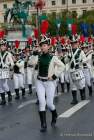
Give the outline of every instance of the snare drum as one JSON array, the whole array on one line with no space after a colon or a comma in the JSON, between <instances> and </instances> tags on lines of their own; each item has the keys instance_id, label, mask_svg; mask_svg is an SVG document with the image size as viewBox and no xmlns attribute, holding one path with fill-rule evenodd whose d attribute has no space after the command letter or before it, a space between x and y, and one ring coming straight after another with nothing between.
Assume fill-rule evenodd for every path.
<instances>
[{"instance_id":1,"label":"snare drum","mask_svg":"<svg viewBox=\"0 0 94 140\"><path fill-rule=\"evenodd\" d=\"M85 79L83 71L80 69L76 69L78 70L73 70L75 71L70 72L70 75L73 81L78 81L83 79L84 77Z\"/></svg>"},{"instance_id":2,"label":"snare drum","mask_svg":"<svg viewBox=\"0 0 94 140\"><path fill-rule=\"evenodd\" d=\"M8 69L0 69L0 79L9 79L10 75L10 74Z\"/></svg>"}]
</instances>

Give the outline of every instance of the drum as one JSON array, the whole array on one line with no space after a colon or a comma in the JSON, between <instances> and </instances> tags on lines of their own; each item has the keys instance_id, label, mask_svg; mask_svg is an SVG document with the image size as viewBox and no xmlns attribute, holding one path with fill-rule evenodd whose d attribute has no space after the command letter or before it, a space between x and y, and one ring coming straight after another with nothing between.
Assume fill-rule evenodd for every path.
<instances>
[{"instance_id":1,"label":"drum","mask_svg":"<svg viewBox=\"0 0 94 140\"><path fill-rule=\"evenodd\" d=\"M78 70L73 70L75 71L70 72L70 75L73 81L78 81L83 79L84 77L85 79L83 71L80 69L76 69Z\"/></svg>"},{"instance_id":2,"label":"drum","mask_svg":"<svg viewBox=\"0 0 94 140\"><path fill-rule=\"evenodd\" d=\"M9 79L10 75L10 74L8 69L0 69L0 79Z\"/></svg>"}]
</instances>

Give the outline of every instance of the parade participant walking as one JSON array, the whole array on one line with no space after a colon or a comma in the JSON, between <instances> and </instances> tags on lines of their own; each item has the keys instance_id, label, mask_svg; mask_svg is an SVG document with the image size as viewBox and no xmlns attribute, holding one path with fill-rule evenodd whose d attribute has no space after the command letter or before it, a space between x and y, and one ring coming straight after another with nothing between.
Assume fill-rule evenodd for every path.
<instances>
[{"instance_id":1,"label":"parade participant walking","mask_svg":"<svg viewBox=\"0 0 94 140\"><path fill-rule=\"evenodd\" d=\"M14 86L16 94L16 95L15 99L18 100L20 99L19 91L20 87L22 91L22 97L25 97L25 93L24 82L24 60L20 58L20 54L21 56L20 52L17 52L15 55L15 60L14 64L15 62L14 69L14 73L13 77L14 81Z\"/></svg>"},{"instance_id":2,"label":"parade participant walking","mask_svg":"<svg viewBox=\"0 0 94 140\"><path fill-rule=\"evenodd\" d=\"M70 80L71 88L73 99L71 103L72 104L74 105L78 103L77 96L77 89L81 90L80 91L81 100L85 100L86 99L85 92L85 79L83 71L81 66L82 66L85 61L86 63L86 58L85 54L82 50L78 48L78 44L79 46L77 38L73 37L69 39L71 39L71 44L72 46L70 56L71 56L70 61Z\"/></svg>"},{"instance_id":3,"label":"parade participant walking","mask_svg":"<svg viewBox=\"0 0 94 140\"><path fill-rule=\"evenodd\" d=\"M0 105L5 105L6 104L5 93L6 91L8 95L8 102L11 102L12 101L12 97L8 84L8 79L10 78L9 73L10 69L13 68L14 63L12 58L12 54L11 53L7 51L7 42L4 38L3 40L0 40L0 93L2 101L1 101Z\"/></svg>"},{"instance_id":4,"label":"parade participant walking","mask_svg":"<svg viewBox=\"0 0 94 140\"><path fill-rule=\"evenodd\" d=\"M41 50L41 55L39 55L38 59L39 60L35 62L38 62L38 75L36 85L37 93L39 101L39 113L41 124L41 130L39 131L44 132L47 130L46 117L46 110L45 108L47 104L47 106L50 110L52 114L52 117L51 126L54 127L56 123L57 117L57 112L55 106L53 102L55 93L55 89L56 87L54 83L54 80L56 80L56 78L60 76L60 74L64 71L65 67L63 63L59 60L57 56L51 56L49 53L50 43L50 39L45 36L42 36L42 38L40 42Z\"/></svg>"},{"instance_id":5,"label":"parade participant walking","mask_svg":"<svg viewBox=\"0 0 94 140\"><path fill-rule=\"evenodd\" d=\"M34 66L32 65L32 61L33 57L30 51L29 45L27 49L26 47L26 53L25 62L26 76L27 84L29 88L29 94L32 94L32 86L33 76Z\"/></svg>"},{"instance_id":6,"label":"parade participant walking","mask_svg":"<svg viewBox=\"0 0 94 140\"><path fill-rule=\"evenodd\" d=\"M88 86L89 92L89 96L92 96L92 90L91 77L91 73L92 75L91 70L91 62L92 58L93 50L92 51L90 45L87 41L87 43L84 43L82 46L82 48L84 52L86 55L86 63L83 63L83 70L85 78L86 84Z\"/></svg>"}]
</instances>

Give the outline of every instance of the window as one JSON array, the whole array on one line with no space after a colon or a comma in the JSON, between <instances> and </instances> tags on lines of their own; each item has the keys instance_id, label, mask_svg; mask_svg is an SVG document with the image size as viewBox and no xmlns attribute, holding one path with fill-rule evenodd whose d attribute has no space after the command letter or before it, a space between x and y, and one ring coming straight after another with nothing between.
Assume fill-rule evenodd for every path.
<instances>
[{"instance_id":1,"label":"window","mask_svg":"<svg viewBox=\"0 0 94 140\"><path fill-rule=\"evenodd\" d=\"M82 0L83 3L87 3L87 0Z\"/></svg>"},{"instance_id":2,"label":"window","mask_svg":"<svg viewBox=\"0 0 94 140\"><path fill-rule=\"evenodd\" d=\"M66 2L65 0L62 0L62 3L63 5L67 3Z\"/></svg>"},{"instance_id":3,"label":"window","mask_svg":"<svg viewBox=\"0 0 94 140\"><path fill-rule=\"evenodd\" d=\"M3 4L3 8L6 9L7 8L7 4Z\"/></svg>"},{"instance_id":4,"label":"window","mask_svg":"<svg viewBox=\"0 0 94 140\"><path fill-rule=\"evenodd\" d=\"M72 16L73 18L77 18L77 11L72 11Z\"/></svg>"},{"instance_id":5,"label":"window","mask_svg":"<svg viewBox=\"0 0 94 140\"><path fill-rule=\"evenodd\" d=\"M52 6L56 5L56 1L52 1Z\"/></svg>"},{"instance_id":6,"label":"window","mask_svg":"<svg viewBox=\"0 0 94 140\"><path fill-rule=\"evenodd\" d=\"M76 4L76 0L72 0L72 4Z\"/></svg>"},{"instance_id":7,"label":"window","mask_svg":"<svg viewBox=\"0 0 94 140\"><path fill-rule=\"evenodd\" d=\"M32 2L32 5L35 6L35 2Z\"/></svg>"},{"instance_id":8,"label":"window","mask_svg":"<svg viewBox=\"0 0 94 140\"><path fill-rule=\"evenodd\" d=\"M88 10L83 10L83 16L87 11Z\"/></svg>"}]
</instances>

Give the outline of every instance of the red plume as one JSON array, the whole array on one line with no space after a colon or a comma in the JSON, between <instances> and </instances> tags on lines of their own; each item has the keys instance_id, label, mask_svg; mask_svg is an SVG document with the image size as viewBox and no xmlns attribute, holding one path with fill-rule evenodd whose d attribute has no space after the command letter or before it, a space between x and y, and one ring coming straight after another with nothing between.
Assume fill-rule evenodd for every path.
<instances>
[{"instance_id":1,"label":"red plume","mask_svg":"<svg viewBox=\"0 0 94 140\"><path fill-rule=\"evenodd\" d=\"M34 29L34 35L37 40L38 37L38 29Z\"/></svg>"},{"instance_id":2,"label":"red plume","mask_svg":"<svg viewBox=\"0 0 94 140\"><path fill-rule=\"evenodd\" d=\"M92 41L92 37L88 37L88 42L91 43Z\"/></svg>"},{"instance_id":3,"label":"red plume","mask_svg":"<svg viewBox=\"0 0 94 140\"><path fill-rule=\"evenodd\" d=\"M51 44L53 47L56 43L57 42L56 37L52 37L51 40Z\"/></svg>"},{"instance_id":4,"label":"red plume","mask_svg":"<svg viewBox=\"0 0 94 140\"><path fill-rule=\"evenodd\" d=\"M1 30L0 33L0 38L4 38L5 32Z\"/></svg>"},{"instance_id":5,"label":"red plume","mask_svg":"<svg viewBox=\"0 0 94 140\"><path fill-rule=\"evenodd\" d=\"M18 49L20 44L20 41L16 40L15 41L15 48Z\"/></svg>"},{"instance_id":6,"label":"red plume","mask_svg":"<svg viewBox=\"0 0 94 140\"><path fill-rule=\"evenodd\" d=\"M81 37L80 35L80 40L78 40L82 43L86 42L85 41L85 37L82 35Z\"/></svg>"},{"instance_id":7,"label":"red plume","mask_svg":"<svg viewBox=\"0 0 94 140\"><path fill-rule=\"evenodd\" d=\"M28 39L28 45L32 45L32 38L30 36Z\"/></svg>"},{"instance_id":8,"label":"red plume","mask_svg":"<svg viewBox=\"0 0 94 140\"><path fill-rule=\"evenodd\" d=\"M65 43L65 40L62 36L61 41L62 45L66 44Z\"/></svg>"}]
</instances>

